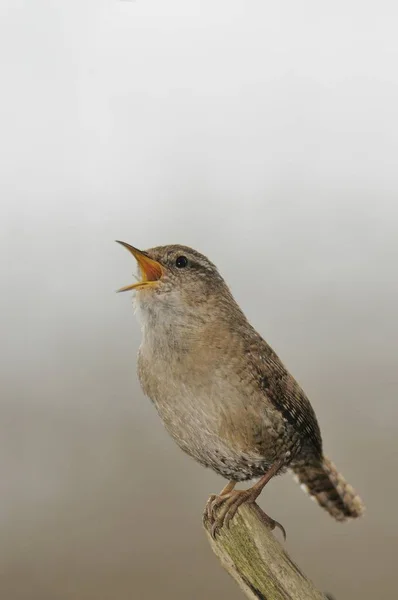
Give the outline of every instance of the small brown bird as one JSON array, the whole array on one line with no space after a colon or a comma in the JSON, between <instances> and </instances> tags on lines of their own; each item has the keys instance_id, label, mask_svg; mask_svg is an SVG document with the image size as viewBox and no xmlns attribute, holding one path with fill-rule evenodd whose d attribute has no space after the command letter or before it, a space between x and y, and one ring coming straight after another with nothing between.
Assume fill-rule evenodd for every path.
<instances>
[{"instance_id":1,"label":"small brown bird","mask_svg":"<svg viewBox=\"0 0 398 600\"><path fill-rule=\"evenodd\" d=\"M231 520L242 503L254 503L265 485L273 476L290 468L308 493L338 521L359 517L364 509L361 500L323 453L321 435L315 414L305 393L286 369L276 354L249 323L214 264L201 254L190 248L178 245L163 246L141 251L124 242L120 242L138 261L141 280L118 291L136 290L135 305L142 327L142 340L138 357L138 374L143 391L153 401L166 428L181 449L206 467L210 467L229 481L220 494L211 496L204 515L212 525L213 535ZM234 490L237 481L260 479L248 490ZM272 527L279 524L261 511L262 519Z\"/></svg>"}]
</instances>

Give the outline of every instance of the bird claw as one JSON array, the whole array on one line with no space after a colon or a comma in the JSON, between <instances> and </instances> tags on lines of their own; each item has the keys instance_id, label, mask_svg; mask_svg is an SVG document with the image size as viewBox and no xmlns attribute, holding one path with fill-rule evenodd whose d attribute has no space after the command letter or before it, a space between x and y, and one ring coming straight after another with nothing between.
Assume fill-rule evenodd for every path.
<instances>
[{"instance_id":1,"label":"bird claw","mask_svg":"<svg viewBox=\"0 0 398 600\"><path fill-rule=\"evenodd\" d=\"M235 490L226 494L218 496L211 496L206 506L206 513L208 525L211 525L210 532L213 539L218 535L223 527L230 528L230 524L240 505L250 500L248 490Z\"/></svg>"},{"instance_id":2,"label":"bird claw","mask_svg":"<svg viewBox=\"0 0 398 600\"><path fill-rule=\"evenodd\" d=\"M240 506L245 503L253 505L259 517L266 526L273 530L278 527L281 531L285 541L286 539L286 532L283 526L277 521L268 516L255 502L250 493L250 490L235 490L223 495L211 495L206 505L204 516L204 522L207 528L210 529L210 534L214 541L223 527L230 530L230 525Z\"/></svg>"},{"instance_id":3,"label":"bird claw","mask_svg":"<svg viewBox=\"0 0 398 600\"><path fill-rule=\"evenodd\" d=\"M286 540L286 531L282 524L270 517L256 504L254 504L255 509L259 517L265 525L271 529L272 532L276 527L279 528L282 533L285 542Z\"/></svg>"},{"instance_id":4,"label":"bird claw","mask_svg":"<svg viewBox=\"0 0 398 600\"><path fill-rule=\"evenodd\" d=\"M212 494L209 498L206 504L204 512L203 517L204 522L210 521L212 518L212 504L217 497L217 495L216 494Z\"/></svg>"},{"instance_id":5,"label":"bird claw","mask_svg":"<svg viewBox=\"0 0 398 600\"><path fill-rule=\"evenodd\" d=\"M231 493L226 493L228 494L220 495L212 494L209 498L206 505L203 517L204 523L205 525L210 526L210 532L213 539L215 539L221 528L223 527L225 515L223 515L223 511L218 511L219 507L226 502L231 495Z\"/></svg>"},{"instance_id":6,"label":"bird claw","mask_svg":"<svg viewBox=\"0 0 398 600\"><path fill-rule=\"evenodd\" d=\"M282 524L277 521L274 521L274 528L277 527L279 528L283 536L284 542L286 541L286 531Z\"/></svg>"},{"instance_id":7,"label":"bird claw","mask_svg":"<svg viewBox=\"0 0 398 600\"><path fill-rule=\"evenodd\" d=\"M211 528L210 534L213 539L216 540L217 535L219 532L219 527L217 522L214 522Z\"/></svg>"}]
</instances>

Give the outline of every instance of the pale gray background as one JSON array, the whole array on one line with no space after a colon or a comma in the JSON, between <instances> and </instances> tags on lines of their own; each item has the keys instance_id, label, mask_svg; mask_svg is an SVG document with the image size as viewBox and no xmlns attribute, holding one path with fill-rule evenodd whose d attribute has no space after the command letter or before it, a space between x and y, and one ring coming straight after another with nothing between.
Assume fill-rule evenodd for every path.
<instances>
[{"instance_id":1,"label":"pale gray background","mask_svg":"<svg viewBox=\"0 0 398 600\"><path fill-rule=\"evenodd\" d=\"M239 0L138 0L134 2L102 0L3 0L0 6L1 116L1 286L0 597L5 600L237 599L242 597L211 553L201 527L201 511L208 494L220 490L223 481L185 457L168 438L153 409L138 388L134 362L141 335L127 295L117 296L113 290L132 281L133 259L112 241L119 238L143 248L166 243L186 243L208 254L220 268L253 324L264 334L308 392L321 422L326 450L367 502L366 518L344 526L334 522L302 493L288 475L271 483L260 503L288 529L287 548L322 589L332 591L338 600L396 597L397 513L397 397L398 65L397 11L395 3Z\"/></svg>"}]
</instances>

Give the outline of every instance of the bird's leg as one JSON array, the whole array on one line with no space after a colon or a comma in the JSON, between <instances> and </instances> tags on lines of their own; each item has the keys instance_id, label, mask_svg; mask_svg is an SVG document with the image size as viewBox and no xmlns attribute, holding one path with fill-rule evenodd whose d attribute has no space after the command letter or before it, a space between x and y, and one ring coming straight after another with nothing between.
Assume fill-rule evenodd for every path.
<instances>
[{"instance_id":1,"label":"bird's leg","mask_svg":"<svg viewBox=\"0 0 398 600\"><path fill-rule=\"evenodd\" d=\"M283 466L283 461L281 460L274 463L266 473L250 488L246 490L234 490L233 481L224 488L219 496L211 497L207 505L207 516L212 526L211 531L213 538L225 524L227 527L242 503L254 504L257 498L265 486L269 481L279 470ZM281 530L285 538L286 536L285 531L282 525L267 515L260 507L256 506L256 510L262 521L273 530L277 525ZM217 515L215 509L221 506Z\"/></svg>"}]
</instances>

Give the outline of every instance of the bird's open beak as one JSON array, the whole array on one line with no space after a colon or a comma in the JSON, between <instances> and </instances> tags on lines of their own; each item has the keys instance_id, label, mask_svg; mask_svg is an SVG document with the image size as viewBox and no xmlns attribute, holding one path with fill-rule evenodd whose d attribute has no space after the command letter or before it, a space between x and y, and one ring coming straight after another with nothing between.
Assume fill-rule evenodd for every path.
<instances>
[{"instance_id":1,"label":"bird's open beak","mask_svg":"<svg viewBox=\"0 0 398 600\"><path fill-rule=\"evenodd\" d=\"M160 263L152 259L145 253L132 246L127 243L117 240L117 242L123 246L136 258L141 272L142 280L136 283L121 288L116 292L121 292L136 289L142 289L156 284L163 274L164 270Z\"/></svg>"}]
</instances>

